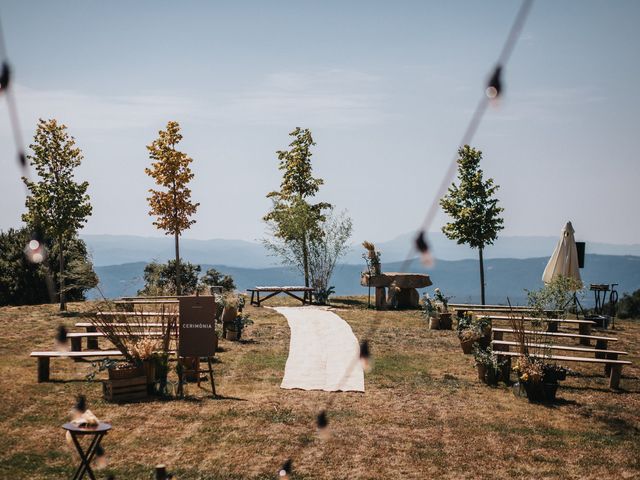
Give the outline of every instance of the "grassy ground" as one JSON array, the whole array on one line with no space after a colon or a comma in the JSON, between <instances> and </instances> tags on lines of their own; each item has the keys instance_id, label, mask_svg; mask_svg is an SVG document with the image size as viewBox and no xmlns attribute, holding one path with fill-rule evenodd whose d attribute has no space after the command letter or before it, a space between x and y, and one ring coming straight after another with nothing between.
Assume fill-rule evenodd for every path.
<instances>
[{"instance_id":1,"label":"grassy ground","mask_svg":"<svg viewBox=\"0 0 640 480\"><path fill-rule=\"evenodd\" d=\"M279 388L287 355L289 333L285 318L267 308L247 309L256 323L247 329L245 343L222 342L215 368L220 399L207 398L207 391L189 384L187 399L118 405L103 402L100 381L84 381L91 364L66 360L52 360L52 383L36 383L36 362L28 356L31 350L51 349L55 329L61 322L71 327L91 304L70 304L70 314L61 317L54 306L0 308L0 479L46 479L71 477L76 461L60 429L77 394L86 394L90 409L102 420L113 422L114 430L103 440L111 462L98 478L114 473L117 479L149 479L154 465L163 462L180 479L273 478L282 461L292 455L297 478L357 479L430 478L639 478L640 474L640 321L617 321L614 335L620 338L615 347L629 352L634 365L623 370L622 391L611 393L599 367L572 365L582 375L566 379L559 391L560 402L553 406L534 405L514 396L506 386L491 388L478 383L472 357L463 355L453 331L429 331L420 312L377 312L366 310L359 299L336 299L337 313L350 323L358 339L364 336L372 322L380 326L372 340L375 369L365 377L365 394L288 391ZM329 413L331 436L326 440L318 439L314 430L315 414L330 397L335 402Z\"/></svg>"}]
</instances>

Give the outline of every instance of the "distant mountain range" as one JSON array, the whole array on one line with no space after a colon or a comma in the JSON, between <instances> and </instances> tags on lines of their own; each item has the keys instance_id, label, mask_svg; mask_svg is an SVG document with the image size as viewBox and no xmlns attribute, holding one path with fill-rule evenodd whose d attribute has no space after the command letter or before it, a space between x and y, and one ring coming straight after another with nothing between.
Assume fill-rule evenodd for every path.
<instances>
[{"instance_id":1,"label":"distant mountain range","mask_svg":"<svg viewBox=\"0 0 640 480\"><path fill-rule=\"evenodd\" d=\"M488 302L504 304L508 297L514 305L526 303L526 289L536 289L542 286L541 278L548 256L535 258L520 259L510 258L490 258L485 261ZM453 260L439 260L427 271L417 260L412 263L410 271L430 274L434 285L425 290L431 292L436 285L448 295L453 295L456 302L479 302L479 281L478 262L474 259ZM626 255L603 255L589 254L586 259L585 268L581 271L583 280L588 289L589 283L619 283L619 293L635 291L640 288L640 256ZM232 275L239 290L243 290L259 285L298 285L304 283L298 273L284 267L248 268L217 263L213 264L201 262L203 272L212 266L225 273ZM135 294L143 285L142 275L146 260L118 265L97 266L96 271L100 279L100 290L105 297L110 298ZM359 285L360 274L363 269L363 264L342 264L337 266L331 283L336 286L336 295L366 295L368 289ZM398 271L401 267L401 262L382 263L385 271ZM592 293L587 291L583 300L584 306L593 304ZM95 290L90 292L90 297L95 298L101 295ZM238 251L229 247L229 251L236 255Z\"/></svg>"},{"instance_id":2,"label":"distant mountain range","mask_svg":"<svg viewBox=\"0 0 640 480\"><path fill-rule=\"evenodd\" d=\"M96 266L105 266L156 260L163 262L173 257L173 240L169 237L146 237L115 235L85 235L81 237L86 241ZM238 240L226 240L222 239L202 240L182 239L180 243L182 257L188 261L203 264L224 265L236 267L259 269L277 266L279 261L270 256L261 243ZM538 237L532 236L510 237L499 237L495 244L485 249L485 258L509 258L518 259L550 257L559 237ZM435 255L438 259L451 261L477 258L477 251L449 240L440 233L433 233L428 237ZM405 234L389 241L376 243L377 248L382 252L382 265L404 260L407 256L412 243L413 234ZM599 243L587 243L586 249L588 254L611 255L631 255L640 256L640 244L622 245ZM362 256L363 250L357 243L341 262L347 264L363 264Z\"/></svg>"}]
</instances>

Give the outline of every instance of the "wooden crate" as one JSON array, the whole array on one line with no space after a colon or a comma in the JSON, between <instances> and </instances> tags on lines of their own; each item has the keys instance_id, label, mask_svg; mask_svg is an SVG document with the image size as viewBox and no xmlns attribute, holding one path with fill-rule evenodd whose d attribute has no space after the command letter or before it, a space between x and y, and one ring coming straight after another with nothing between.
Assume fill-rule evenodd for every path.
<instances>
[{"instance_id":1,"label":"wooden crate","mask_svg":"<svg viewBox=\"0 0 640 480\"><path fill-rule=\"evenodd\" d=\"M120 379L108 380L103 383L103 391L104 397L107 401L118 402L136 401L147 398L147 379L145 375L139 377Z\"/></svg>"}]
</instances>

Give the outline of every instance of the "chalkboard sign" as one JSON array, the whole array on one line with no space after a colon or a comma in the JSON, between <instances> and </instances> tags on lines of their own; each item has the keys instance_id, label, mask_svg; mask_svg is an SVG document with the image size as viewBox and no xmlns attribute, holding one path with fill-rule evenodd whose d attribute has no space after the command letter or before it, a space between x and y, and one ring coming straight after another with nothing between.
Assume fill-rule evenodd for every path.
<instances>
[{"instance_id":1,"label":"chalkboard sign","mask_svg":"<svg viewBox=\"0 0 640 480\"><path fill-rule=\"evenodd\" d=\"M215 321L216 305L214 296L188 296L179 298L179 343L178 354L182 357L214 357L216 344Z\"/></svg>"}]
</instances>

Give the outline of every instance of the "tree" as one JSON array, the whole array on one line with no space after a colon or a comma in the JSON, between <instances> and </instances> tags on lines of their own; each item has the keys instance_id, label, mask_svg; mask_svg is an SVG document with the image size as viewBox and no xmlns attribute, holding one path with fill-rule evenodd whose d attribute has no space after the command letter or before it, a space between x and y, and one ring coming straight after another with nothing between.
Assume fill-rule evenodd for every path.
<instances>
[{"instance_id":1,"label":"tree","mask_svg":"<svg viewBox=\"0 0 640 480\"><path fill-rule=\"evenodd\" d=\"M10 229L5 232L0 232L0 305L17 305L50 303L47 269L48 265L32 263L25 258L24 251L25 246L31 239L31 235L27 227L19 230ZM65 297L67 301L73 301L84 300L85 291L98 286L98 280L88 256L85 243L81 239L74 237L66 243L65 254ZM53 278L59 278L58 261L59 250L49 239L45 245L50 253Z\"/></svg>"},{"instance_id":2,"label":"tree","mask_svg":"<svg viewBox=\"0 0 640 480\"><path fill-rule=\"evenodd\" d=\"M56 245L60 253L58 257L59 265L58 287L60 310L66 310L65 290L65 267L66 245L85 224L92 211L89 198L87 194L88 182L77 183L74 179L74 171L81 163L83 156L80 148L75 147L75 139L67 134L67 127L53 119L47 120L39 119L33 143L30 147L33 153L27 157L39 177L39 181L34 182L22 177L30 193L26 200L27 212L21 217L32 230L42 229L45 235L56 240Z\"/></svg>"},{"instance_id":3,"label":"tree","mask_svg":"<svg viewBox=\"0 0 640 480\"><path fill-rule=\"evenodd\" d=\"M485 290L483 256L483 250L485 246L490 245L497 239L498 232L503 229L503 220L499 215L504 209L498 206L498 200L493 196L499 187L491 178L484 181L483 172L480 168L480 162L482 158L482 152L466 145L458 150L458 172L459 186L452 184L449 188L447 193L440 201L442 209L454 219L442 227L442 231L449 239L456 240L458 244L465 244L478 249L479 259L481 291L481 303L485 305Z\"/></svg>"},{"instance_id":4,"label":"tree","mask_svg":"<svg viewBox=\"0 0 640 480\"><path fill-rule=\"evenodd\" d=\"M309 246L309 264L311 284L315 291L318 303L325 304L334 288L328 284L330 280L338 259L345 255L349 249L348 241L352 231L352 221L345 212L335 216L332 210L320 224L322 235L311 238Z\"/></svg>"},{"instance_id":5,"label":"tree","mask_svg":"<svg viewBox=\"0 0 640 480\"><path fill-rule=\"evenodd\" d=\"M150 158L154 161L150 168L146 168L145 172L155 180L156 184L166 189L162 191L150 189L151 196L147 198L150 208L149 214L158 218L152 223L158 228L164 230L167 235L173 235L175 244L176 295L182 295L182 289L180 267L179 238L182 232L190 227L196 221L189 218L195 213L199 204L191 202L191 191L188 187L189 182L194 176L189 166L192 162L191 158L183 152L176 150L176 145L183 139L178 122L170 121L164 131L159 131L159 137L147 147Z\"/></svg>"},{"instance_id":6,"label":"tree","mask_svg":"<svg viewBox=\"0 0 640 480\"><path fill-rule=\"evenodd\" d=\"M197 290L199 275L201 271L201 266L188 262L182 263L179 267L179 278L177 264L175 260L169 260L165 265L154 261L146 265L144 269L144 277L145 285L142 289L138 291L138 295L147 296L176 295L178 284L181 285L183 294L187 295L192 294Z\"/></svg>"},{"instance_id":7,"label":"tree","mask_svg":"<svg viewBox=\"0 0 640 480\"><path fill-rule=\"evenodd\" d=\"M263 241L265 246L282 259L282 263L296 266L304 276L305 286L310 286L309 245L312 240L322 235L320 225L325 219L323 211L332 207L326 202L310 203L308 199L313 198L324 181L312 176L311 147L315 145L310 130L297 128L288 134L295 139L289 144L290 150L276 151L279 161L279 169L284 172L279 191L272 191L266 196L272 200L272 209L263 219L267 224L273 239Z\"/></svg>"},{"instance_id":8,"label":"tree","mask_svg":"<svg viewBox=\"0 0 640 480\"><path fill-rule=\"evenodd\" d=\"M215 286L220 286L224 292L229 291L233 291L237 288L232 277L228 275L223 274L215 269L216 268L212 268L207 270L201 280L202 284L210 287Z\"/></svg>"}]
</instances>

